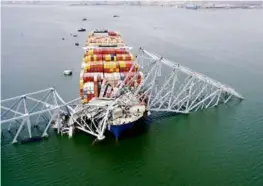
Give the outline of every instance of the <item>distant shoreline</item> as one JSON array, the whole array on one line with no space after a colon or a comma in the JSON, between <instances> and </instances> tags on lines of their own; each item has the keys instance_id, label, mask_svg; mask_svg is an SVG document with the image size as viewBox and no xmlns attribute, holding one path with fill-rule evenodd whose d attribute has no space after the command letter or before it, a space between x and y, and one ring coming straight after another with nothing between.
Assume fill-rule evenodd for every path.
<instances>
[{"instance_id":1,"label":"distant shoreline","mask_svg":"<svg viewBox=\"0 0 263 186\"><path fill-rule=\"evenodd\" d=\"M143 7L148 6L153 7L151 6L157 7L155 6L164 7L169 7L189 9L195 9L193 10L200 9L263 9L263 2L261 1L232 1L228 2L212 1L197 1L190 3L188 2L190 1L76 1L40 1L35 0L27 1L9 1L5 0L0 2L2 3L0 4L17 5L57 5L80 6L134 6Z\"/></svg>"}]
</instances>

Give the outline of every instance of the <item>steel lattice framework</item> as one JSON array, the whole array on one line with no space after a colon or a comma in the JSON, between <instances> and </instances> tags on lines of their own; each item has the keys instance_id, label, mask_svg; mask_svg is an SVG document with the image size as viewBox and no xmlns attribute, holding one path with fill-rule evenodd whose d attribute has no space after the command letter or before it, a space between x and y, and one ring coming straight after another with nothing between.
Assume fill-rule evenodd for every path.
<instances>
[{"instance_id":1,"label":"steel lattice framework","mask_svg":"<svg viewBox=\"0 0 263 186\"><path fill-rule=\"evenodd\" d=\"M136 89L135 95L136 94L143 90L143 95L147 94L149 95L148 104L148 110L161 112L162 111L181 113L190 113L204 108L213 107L219 104L228 102L232 98L243 99L243 96L238 93L232 88L219 82L200 73L194 71L177 63L173 62L151 53L141 48L136 61L141 67L145 75L144 83Z\"/></svg>"},{"instance_id":2,"label":"steel lattice framework","mask_svg":"<svg viewBox=\"0 0 263 186\"><path fill-rule=\"evenodd\" d=\"M79 103L80 97L67 103L61 98L54 88L49 88L47 89L38 91L7 99L1 101L1 129L4 128L3 124L8 124L8 132L14 124L18 129L13 139L13 143L17 143L17 139L25 125L28 132L28 137L32 139L32 127L36 126L43 121L47 124L43 132L42 137L48 136L47 131L54 120L60 122L61 115L70 115L74 112L75 102ZM60 133L60 129L58 129L58 133Z\"/></svg>"},{"instance_id":3,"label":"steel lattice framework","mask_svg":"<svg viewBox=\"0 0 263 186\"><path fill-rule=\"evenodd\" d=\"M3 129L3 124L9 123L8 130L14 125L18 125L18 129L12 143L16 143L18 136L26 124L29 138L32 138L31 129L33 125L38 125L42 119L47 123L42 134L43 137L48 135L47 131L53 122L58 134L67 134L71 137L76 128L96 137L96 139L101 140L105 138L104 133L109 125L109 119L114 109L118 105L127 106L137 104L138 100L142 100L146 102L148 111L159 112L170 112L186 114L194 112L203 109L216 106L222 103L226 103L234 98L242 100L244 98L232 88L208 77L200 73L195 72L192 70L177 63L173 62L151 53L143 49L140 49L135 61L129 72L126 76L115 96L108 100L108 103L100 106L91 104L80 104L80 98L78 98L66 103L59 95L54 88L47 89L7 99L1 101L1 126ZM142 71L144 77L142 83L134 89L129 86L135 78L141 74ZM139 66L139 72L132 72L136 66ZM128 78L131 73L133 73L133 78Z\"/></svg>"}]
</instances>

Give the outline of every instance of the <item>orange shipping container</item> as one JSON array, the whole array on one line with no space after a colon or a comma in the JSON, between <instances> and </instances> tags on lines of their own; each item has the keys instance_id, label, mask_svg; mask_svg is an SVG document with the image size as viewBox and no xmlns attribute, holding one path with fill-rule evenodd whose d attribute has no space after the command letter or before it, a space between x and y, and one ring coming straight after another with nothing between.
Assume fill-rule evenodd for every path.
<instances>
[{"instance_id":1,"label":"orange shipping container","mask_svg":"<svg viewBox=\"0 0 263 186\"><path fill-rule=\"evenodd\" d=\"M117 54L116 56L116 60L119 61L133 61L134 59L132 54L130 53L128 54Z\"/></svg>"},{"instance_id":2,"label":"orange shipping container","mask_svg":"<svg viewBox=\"0 0 263 186\"><path fill-rule=\"evenodd\" d=\"M118 62L119 66L119 71L122 72L129 72L131 67L133 66L133 62L131 61L120 61ZM133 72L138 71L138 66L136 63L132 70Z\"/></svg>"},{"instance_id":3,"label":"orange shipping container","mask_svg":"<svg viewBox=\"0 0 263 186\"><path fill-rule=\"evenodd\" d=\"M93 82L94 80L94 75L91 73L84 73L83 77L83 81L84 83L87 82Z\"/></svg>"},{"instance_id":4,"label":"orange shipping container","mask_svg":"<svg viewBox=\"0 0 263 186\"><path fill-rule=\"evenodd\" d=\"M119 67L118 63L114 61L109 61L111 62L104 62L104 73L108 73L119 72Z\"/></svg>"},{"instance_id":5,"label":"orange shipping container","mask_svg":"<svg viewBox=\"0 0 263 186\"><path fill-rule=\"evenodd\" d=\"M83 60L85 61L83 62L87 62L85 63L92 61L102 61L102 55L87 55L89 56L85 56Z\"/></svg>"},{"instance_id":6,"label":"orange shipping container","mask_svg":"<svg viewBox=\"0 0 263 186\"><path fill-rule=\"evenodd\" d=\"M84 72L103 72L103 66L104 68L103 63L102 61L96 61L98 62L93 62L85 63L83 66Z\"/></svg>"},{"instance_id":7,"label":"orange shipping container","mask_svg":"<svg viewBox=\"0 0 263 186\"><path fill-rule=\"evenodd\" d=\"M80 89L80 97L84 96L83 95L83 89Z\"/></svg>"},{"instance_id":8,"label":"orange shipping container","mask_svg":"<svg viewBox=\"0 0 263 186\"><path fill-rule=\"evenodd\" d=\"M94 82L94 96L97 97L98 97L98 82Z\"/></svg>"}]
</instances>

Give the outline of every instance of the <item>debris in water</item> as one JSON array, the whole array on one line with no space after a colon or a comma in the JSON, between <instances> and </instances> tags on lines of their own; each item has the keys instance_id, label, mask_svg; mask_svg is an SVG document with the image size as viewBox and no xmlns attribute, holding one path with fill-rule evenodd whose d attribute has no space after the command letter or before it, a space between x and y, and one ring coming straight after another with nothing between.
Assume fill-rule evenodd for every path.
<instances>
[{"instance_id":1,"label":"debris in water","mask_svg":"<svg viewBox=\"0 0 263 186\"><path fill-rule=\"evenodd\" d=\"M79 46L79 43L75 43L75 46Z\"/></svg>"},{"instance_id":2,"label":"debris in water","mask_svg":"<svg viewBox=\"0 0 263 186\"><path fill-rule=\"evenodd\" d=\"M78 32L85 32L87 30L83 28L80 29L78 29Z\"/></svg>"},{"instance_id":3,"label":"debris in water","mask_svg":"<svg viewBox=\"0 0 263 186\"><path fill-rule=\"evenodd\" d=\"M82 21L87 21L87 19L85 18L83 18Z\"/></svg>"},{"instance_id":4,"label":"debris in water","mask_svg":"<svg viewBox=\"0 0 263 186\"><path fill-rule=\"evenodd\" d=\"M118 15L113 15L114 18L121 17Z\"/></svg>"},{"instance_id":5,"label":"debris in water","mask_svg":"<svg viewBox=\"0 0 263 186\"><path fill-rule=\"evenodd\" d=\"M65 40L65 38L62 38L62 40Z\"/></svg>"},{"instance_id":6,"label":"debris in water","mask_svg":"<svg viewBox=\"0 0 263 186\"><path fill-rule=\"evenodd\" d=\"M78 37L78 35L76 34L74 34L73 37Z\"/></svg>"}]
</instances>

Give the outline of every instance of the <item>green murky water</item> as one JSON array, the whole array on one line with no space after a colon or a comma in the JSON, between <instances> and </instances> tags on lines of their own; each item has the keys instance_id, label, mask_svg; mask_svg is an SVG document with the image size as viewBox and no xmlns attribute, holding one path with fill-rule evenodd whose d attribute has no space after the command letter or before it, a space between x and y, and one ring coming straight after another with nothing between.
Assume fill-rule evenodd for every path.
<instances>
[{"instance_id":1,"label":"green murky water","mask_svg":"<svg viewBox=\"0 0 263 186\"><path fill-rule=\"evenodd\" d=\"M185 116L158 117L152 123L150 129L132 138L123 139L116 145L113 139L109 138L105 142L91 146L92 138L84 134L79 135L70 140L66 137L60 137L53 134L49 139L42 142L16 146L2 142L1 152L2 184L7 186L52 185L127 185L228 185L263 186L263 180L263 66L263 43L262 10L201 10L195 11L171 8L149 7L74 7L58 5L42 6L3 6L2 8L1 95L5 98L53 86L67 101L78 96L78 84L82 53L81 48L75 47L74 42L84 43L87 35L81 32L78 38L71 38L68 33L74 33L79 27L84 27L90 30L97 28L110 28L121 32L127 44L134 47L134 53L142 46L152 52L157 53L233 86L238 91L246 98L242 103L225 105ZM66 78L62 75L63 69L73 69L73 78ZM87 17L87 22L81 22L82 17ZM113 18L113 14L118 14L121 18ZM2 141L9 136L5 133ZM64 37L65 41L60 40Z\"/></svg>"}]
</instances>

